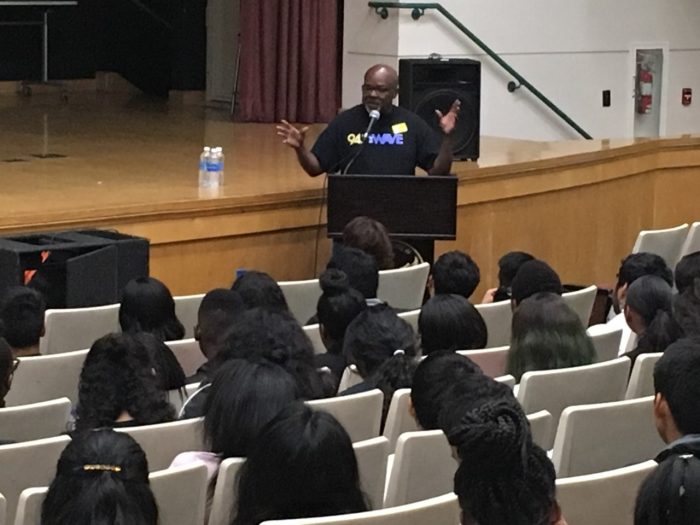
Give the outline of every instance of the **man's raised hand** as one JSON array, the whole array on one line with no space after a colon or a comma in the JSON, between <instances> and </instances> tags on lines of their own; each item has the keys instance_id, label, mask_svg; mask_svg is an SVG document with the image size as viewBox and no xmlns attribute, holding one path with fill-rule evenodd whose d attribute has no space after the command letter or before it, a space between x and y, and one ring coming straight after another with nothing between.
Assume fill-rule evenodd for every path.
<instances>
[{"instance_id":1,"label":"man's raised hand","mask_svg":"<svg viewBox=\"0 0 700 525\"><path fill-rule=\"evenodd\" d=\"M295 149L303 147L306 134L309 128L305 127L298 129L285 120L282 120L280 124L276 126L277 134L283 138L283 143Z\"/></svg>"},{"instance_id":2,"label":"man's raised hand","mask_svg":"<svg viewBox=\"0 0 700 525\"><path fill-rule=\"evenodd\" d=\"M436 108L435 112L439 120L439 124L442 131L445 135L450 135L454 131L460 110L461 104L460 100L456 99L452 104L448 112L444 114Z\"/></svg>"}]
</instances>

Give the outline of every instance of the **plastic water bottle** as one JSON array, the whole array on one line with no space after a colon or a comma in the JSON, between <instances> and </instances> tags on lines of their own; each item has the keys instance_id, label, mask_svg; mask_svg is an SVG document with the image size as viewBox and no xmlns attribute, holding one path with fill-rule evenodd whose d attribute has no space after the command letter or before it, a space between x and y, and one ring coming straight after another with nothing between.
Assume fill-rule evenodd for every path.
<instances>
[{"instance_id":1,"label":"plastic water bottle","mask_svg":"<svg viewBox=\"0 0 700 525\"><path fill-rule=\"evenodd\" d=\"M223 185L224 173L224 157L222 147L215 147L211 149L206 165L208 187L219 187Z\"/></svg>"},{"instance_id":2,"label":"plastic water bottle","mask_svg":"<svg viewBox=\"0 0 700 525\"><path fill-rule=\"evenodd\" d=\"M208 147L204 147L199 160L199 167L198 182L199 188L207 188L207 165L208 159L210 155L211 148L207 146Z\"/></svg>"}]
</instances>

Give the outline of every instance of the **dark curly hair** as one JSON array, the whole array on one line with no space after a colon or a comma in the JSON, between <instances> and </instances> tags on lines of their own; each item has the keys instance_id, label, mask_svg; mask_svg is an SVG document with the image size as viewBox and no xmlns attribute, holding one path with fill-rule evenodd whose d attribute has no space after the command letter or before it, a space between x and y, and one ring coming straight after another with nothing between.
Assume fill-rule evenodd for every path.
<instances>
[{"instance_id":1,"label":"dark curly hair","mask_svg":"<svg viewBox=\"0 0 700 525\"><path fill-rule=\"evenodd\" d=\"M126 334L110 334L97 340L88 353L80 375L78 405L76 411L76 430L82 430L113 426L118 417L125 412L131 416L136 424L151 424L174 420L174 410L167 400L165 392L159 389L158 380L154 373L154 368L147 351L141 343L133 337Z\"/></svg>"}]
</instances>

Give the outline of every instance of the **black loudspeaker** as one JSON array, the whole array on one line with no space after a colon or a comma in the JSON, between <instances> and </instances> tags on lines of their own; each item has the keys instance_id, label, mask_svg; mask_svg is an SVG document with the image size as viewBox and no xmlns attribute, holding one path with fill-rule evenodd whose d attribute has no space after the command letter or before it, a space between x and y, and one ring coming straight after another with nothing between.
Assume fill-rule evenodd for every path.
<instances>
[{"instance_id":1,"label":"black loudspeaker","mask_svg":"<svg viewBox=\"0 0 700 525\"><path fill-rule=\"evenodd\" d=\"M457 126L453 134L455 159L476 161L479 156L481 63L471 59L400 59L399 64L399 105L415 112L435 129L440 130L435 112L436 109L446 113L455 99L461 100L461 109Z\"/></svg>"}]
</instances>

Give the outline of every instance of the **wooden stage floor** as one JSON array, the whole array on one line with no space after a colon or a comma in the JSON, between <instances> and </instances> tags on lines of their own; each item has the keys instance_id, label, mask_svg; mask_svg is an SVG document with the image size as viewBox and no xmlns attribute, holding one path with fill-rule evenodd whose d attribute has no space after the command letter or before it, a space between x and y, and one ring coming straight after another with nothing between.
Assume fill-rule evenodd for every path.
<instances>
[{"instance_id":1,"label":"wooden stage floor","mask_svg":"<svg viewBox=\"0 0 700 525\"><path fill-rule=\"evenodd\" d=\"M260 253L244 261L275 273L278 278L304 278L313 273L308 264L274 260L263 255L266 246L287 246L285 254L294 254L294 246L312 244L321 200L322 178L310 178L298 167L294 153L280 143L271 124L233 124L225 112L156 101L139 96L87 93L74 94L64 103L55 92L26 97L0 93L0 234L87 226L112 227L151 238L154 246L161 245L161 252L154 252L153 269L174 281L176 293L197 292L223 279L224 265L209 266L214 279L188 277L187 270L176 270L178 254L173 246L221 237L253 236L264 231L270 236L260 247ZM455 163L454 171L460 178L460 205L506 197L517 181L482 191L480 199L463 194L463 182L469 184L515 177L534 172L594 164L597 160L648 154L654 141L610 140L542 142L483 137L479 163ZM226 156L225 185L218 195L200 195L197 185L198 158L203 144L223 146ZM696 156L700 143L699 137L686 137L673 143L692 148ZM310 145L323 126L315 125L308 138ZM562 189L566 182L565 175L550 190ZM279 238L282 231L296 231L296 237ZM211 250L214 245L200 244L197 249ZM225 265L227 278L234 263ZM217 244L217 256L226 256ZM236 250L247 253L243 243Z\"/></svg>"}]
</instances>

